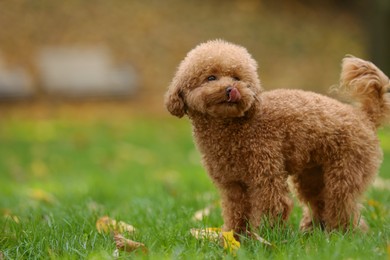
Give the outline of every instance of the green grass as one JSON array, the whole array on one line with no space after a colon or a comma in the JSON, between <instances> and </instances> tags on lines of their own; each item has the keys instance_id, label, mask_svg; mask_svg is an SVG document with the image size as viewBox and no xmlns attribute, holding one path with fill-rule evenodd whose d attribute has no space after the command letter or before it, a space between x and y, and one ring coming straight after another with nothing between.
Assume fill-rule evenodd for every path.
<instances>
[{"instance_id":1,"label":"green grass","mask_svg":"<svg viewBox=\"0 0 390 260\"><path fill-rule=\"evenodd\" d=\"M120 252L120 258L134 257L155 259L168 258L200 259L235 258L216 243L198 241L190 235L190 228L218 227L222 225L219 207L211 211L211 215L199 223L192 220L194 212L218 201L218 193L200 165L200 158L193 145L190 127L188 120L163 119L149 120L135 118L121 122L117 120L77 122L64 120L42 120L34 121L11 119L1 120L0 132L0 259L51 258L72 258L111 259L116 246L110 234L99 234L94 224L100 217L106 215L131 224L137 228L136 234L123 234L128 238L144 243L148 249L147 255L139 251L131 253ZM296 206L287 227L282 229L262 229L260 235L275 245L272 249L250 240L244 240L235 257L242 259L384 259L388 258L390 238L390 191L371 188L365 195L363 213L372 230L367 234L353 233L342 234L338 233L326 234L318 230L310 235L299 233L298 226L301 210ZM381 137L385 153L385 160L380 174L382 178L390 178L390 135L383 132ZM40 192L45 192L42 198L36 198Z\"/></svg>"}]
</instances>

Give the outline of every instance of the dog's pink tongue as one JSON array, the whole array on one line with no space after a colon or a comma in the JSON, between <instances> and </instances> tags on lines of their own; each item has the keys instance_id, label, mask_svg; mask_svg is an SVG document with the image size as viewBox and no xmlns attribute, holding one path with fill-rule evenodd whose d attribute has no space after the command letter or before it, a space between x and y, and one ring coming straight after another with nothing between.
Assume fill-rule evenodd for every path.
<instances>
[{"instance_id":1,"label":"dog's pink tongue","mask_svg":"<svg viewBox=\"0 0 390 260\"><path fill-rule=\"evenodd\" d=\"M241 95L237 88L234 88L234 87L230 90L229 95L228 103L229 102L236 102L240 100L241 99Z\"/></svg>"}]
</instances>

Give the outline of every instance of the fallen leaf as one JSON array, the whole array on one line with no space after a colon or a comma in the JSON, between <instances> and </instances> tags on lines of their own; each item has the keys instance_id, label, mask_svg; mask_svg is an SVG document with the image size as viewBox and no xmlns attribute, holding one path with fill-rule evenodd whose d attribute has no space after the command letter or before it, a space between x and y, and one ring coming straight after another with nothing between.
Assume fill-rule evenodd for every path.
<instances>
[{"instance_id":1,"label":"fallen leaf","mask_svg":"<svg viewBox=\"0 0 390 260\"><path fill-rule=\"evenodd\" d=\"M217 207L220 203L219 201L214 201L213 203L206 207L195 212L192 218L193 221L201 221L206 217L210 215L211 211Z\"/></svg>"},{"instance_id":2,"label":"fallen leaf","mask_svg":"<svg viewBox=\"0 0 390 260\"><path fill-rule=\"evenodd\" d=\"M219 242L220 238L220 236L221 228L212 228L200 229L192 228L190 231L191 235L195 237L196 239L201 240L209 240L215 242Z\"/></svg>"},{"instance_id":3,"label":"fallen leaf","mask_svg":"<svg viewBox=\"0 0 390 260\"><path fill-rule=\"evenodd\" d=\"M100 212L104 210L104 206L94 201L92 201L87 204L88 211L89 210L91 212L95 213Z\"/></svg>"},{"instance_id":4,"label":"fallen leaf","mask_svg":"<svg viewBox=\"0 0 390 260\"><path fill-rule=\"evenodd\" d=\"M195 229L195 228L190 230L190 232L196 239L201 240L208 240L213 242L217 242L227 250L231 253L235 255L237 250L240 248L240 242L235 239L234 236L234 232L232 231L224 232L221 228L217 228Z\"/></svg>"},{"instance_id":5,"label":"fallen leaf","mask_svg":"<svg viewBox=\"0 0 390 260\"><path fill-rule=\"evenodd\" d=\"M121 233L126 232L133 232L136 230L133 226L122 221L117 222L117 221L107 216L102 216L104 217L99 218L96 223L96 227L99 233L108 233L112 231Z\"/></svg>"},{"instance_id":6,"label":"fallen leaf","mask_svg":"<svg viewBox=\"0 0 390 260\"><path fill-rule=\"evenodd\" d=\"M119 233L128 232L135 232L135 228L133 226L122 221L119 221L117 225L117 231L121 232Z\"/></svg>"},{"instance_id":7,"label":"fallen leaf","mask_svg":"<svg viewBox=\"0 0 390 260\"><path fill-rule=\"evenodd\" d=\"M196 211L192 219L195 221L202 221L204 217L205 217L209 216L211 211L214 207L214 205L211 205L203 209Z\"/></svg>"},{"instance_id":8,"label":"fallen leaf","mask_svg":"<svg viewBox=\"0 0 390 260\"><path fill-rule=\"evenodd\" d=\"M234 237L234 233L233 231L229 231L227 232L222 232L223 241L223 245L225 249L230 250L228 251L234 254L240 247L240 242L235 239Z\"/></svg>"},{"instance_id":9,"label":"fallen leaf","mask_svg":"<svg viewBox=\"0 0 390 260\"><path fill-rule=\"evenodd\" d=\"M2 210L4 212L2 212L4 217L7 218L8 218L12 220L16 223L19 224L17 223L21 223L20 222L19 218L15 215L13 215L10 209L6 209Z\"/></svg>"},{"instance_id":10,"label":"fallen leaf","mask_svg":"<svg viewBox=\"0 0 390 260\"><path fill-rule=\"evenodd\" d=\"M131 240L126 238L120 234L115 234L114 237L117 249L128 252L132 252L141 248L142 252L147 253L147 249L145 245L142 243Z\"/></svg>"},{"instance_id":11,"label":"fallen leaf","mask_svg":"<svg viewBox=\"0 0 390 260\"><path fill-rule=\"evenodd\" d=\"M111 218L107 216L102 216L104 217L99 218L96 223L96 227L99 233L108 233L111 231L115 230L116 224L116 220L112 219Z\"/></svg>"},{"instance_id":12,"label":"fallen leaf","mask_svg":"<svg viewBox=\"0 0 390 260\"><path fill-rule=\"evenodd\" d=\"M198 229L194 228L189 231L196 239L201 240L208 240L212 242L217 242L231 253L235 254L240 247L240 242L235 239L233 231L229 231L225 232L220 228L214 228ZM252 238L253 238L263 244L269 246L274 247L274 245L254 232L247 231L247 235Z\"/></svg>"},{"instance_id":13,"label":"fallen leaf","mask_svg":"<svg viewBox=\"0 0 390 260\"><path fill-rule=\"evenodd\" d=\"M33 189L35 190L31 190L29 193L30 198L35 199L33 200L44 202L49 204L53 204L57 202L56 198L51 194L41 189Z\"/></svg>"},{"instance_id":14,"label":"fallen leaf","mask_svg":"<svg viewBox=\"0 0 390 260\"><path fill-rule=\"evenodd\" d=\"M368 209L372 218L376 220L379 219L384 219L389 213L389 208L385 205L380 202L373 199L369 199L368 201L367 199Z\"/></svg>"},{"instance_id":15,"label":"fallen leaf","mask_svg":"<svg viewBox=\"0 0 390 260\"><path fill-rule=\"evenodd\" d=\"M367 202L368 205L373 207L377 208L381 206L381 203L375 200L371 199L370 198Z\"/></svg>"}]
</instances>

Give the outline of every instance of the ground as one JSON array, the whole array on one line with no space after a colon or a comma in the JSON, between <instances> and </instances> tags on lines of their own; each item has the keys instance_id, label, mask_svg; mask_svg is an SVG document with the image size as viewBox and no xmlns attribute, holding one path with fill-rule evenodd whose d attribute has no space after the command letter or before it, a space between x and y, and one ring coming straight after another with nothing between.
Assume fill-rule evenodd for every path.
<instances>
[{"instance_id":1,"label":"ground","mask_svg":"<svg viewBox=\"0 0 390 260\"><path fill-rule=\"evenodd\" d=\"M133 225L137 229L136 233L124 233L127 238L144 243L149 250L145 253L140 250L130 253L120 252L120 256L149 257L153 259L180 257L229 258L234 256L216 243L196 240L190 233L191 228L218 227L222 225L218 194L200 164L200 159L192 141L189 121L163 117L102 118L76 120L65 117L33 119L9 116L1 119L0 136L0 168L2 179L0 183L0 258L61 258L86 257L111 258L115 250L115 244L111 234L100 234L94 225L99 218L106 215ZM298 228L301 212L299 208L295 208L286 228L272 230L264 226L258 233L275 246L271 248L255 241L244 240L236 255L240 259L252 258L331 259L349 258L384 259L388 257L390 230L390 192L388 183L390 178L390 134L384 128L380 133L385 154L384 162L380 174L381 182L367 192L363 199L364 215L372 230L367 234L344 234L338 233L326 234L319 230L310 235L299 233ZM210 215L199 221L192 220L195 212L210 205L218 205L211 208Z\"/></svg>"}]
</instances>

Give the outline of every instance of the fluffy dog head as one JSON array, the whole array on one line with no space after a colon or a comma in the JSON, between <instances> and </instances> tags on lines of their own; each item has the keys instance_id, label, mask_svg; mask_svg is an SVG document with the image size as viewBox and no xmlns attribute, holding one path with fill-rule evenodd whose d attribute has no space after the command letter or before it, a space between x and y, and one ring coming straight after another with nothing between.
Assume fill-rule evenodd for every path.
<instances>
[{"instance_id":1,"label":"fluffy dog head","mask_svg":"<svg viewBox=\"0 0 390 260\"><path fill-rule=\"evenodd\" d=\"M170 113L176 116L181 117L187 114L199 113L221 118L236 117L244 116L246 112L253 106L257 96L261 91L260 83L257 73L257 64L245 48L237 45L220 40L214 40L199 45L189 52L185 58L180 64L166 95L165 100L165 104Z\"/></svg>"}]
</instances>

